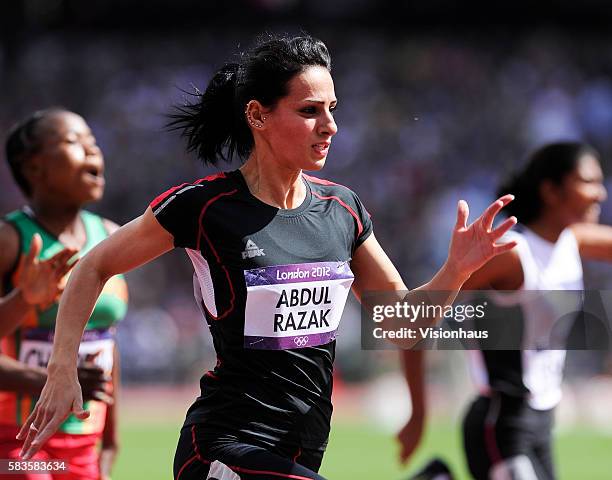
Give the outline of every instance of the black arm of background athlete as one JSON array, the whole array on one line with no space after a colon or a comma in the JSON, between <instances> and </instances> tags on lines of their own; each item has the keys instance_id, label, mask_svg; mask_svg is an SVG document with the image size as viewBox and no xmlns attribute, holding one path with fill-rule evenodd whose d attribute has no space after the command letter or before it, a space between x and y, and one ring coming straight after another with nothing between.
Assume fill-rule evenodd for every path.
<instances>
[{"instance_id":1,"label":"black arm of background athlete","mask_svg":"<svg viewBox=\"0 0 612 480\"><path fill-rule=\"evenodd\" d=\"M36 367L31 367L5 355L0 354L0 390L5 391L9 391L32 395L39 395L43 388L47 378L45 369Z\"/></svg>"},{"instance_id":2,"label":"black arm of background athlete","mask_svg":"<svg viewBox=\"0 0 612 480\"><path fill-rule=\"evenodd\" d=\"M27 365L6 355L0 354L0 391L7 391L37 396L41 393L47 379L47 373L46 369ZM107 379L102 369L92 364L86 364L78 368L78 375L84 399L87 400L95 399L105 401L105 397L106 393L105 386Z\"/></svg>"}]
</instances>

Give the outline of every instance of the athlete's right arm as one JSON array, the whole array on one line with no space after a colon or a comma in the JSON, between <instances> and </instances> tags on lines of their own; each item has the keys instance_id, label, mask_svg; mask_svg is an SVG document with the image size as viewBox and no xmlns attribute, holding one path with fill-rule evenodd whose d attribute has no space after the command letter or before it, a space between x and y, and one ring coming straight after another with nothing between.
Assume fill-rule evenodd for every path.
<instances>
[{"instance_id":1,"label":"athlete's right arm","mask_svg":"<svg viewBox=\"0 0 612 480\"><path fill-rule=\"evenodd\" d=\"M31 458L57 429L64 419L72 412L79 418L86 418L90 414L82 409L82 396L77 377L77 356L80 340L86 323L89 318L105 282L114 275L129 271L154 259L175 247L173 236L164 229L155 218L149 207L144 214L119 229L109 237L92 249L79 263L70 277L68 284L62 296L57 318L53 350L48 366L48 379L35 408L19 432L18 439L25 439L22 452L24 460Z\"/></svg>"}]
</instances>

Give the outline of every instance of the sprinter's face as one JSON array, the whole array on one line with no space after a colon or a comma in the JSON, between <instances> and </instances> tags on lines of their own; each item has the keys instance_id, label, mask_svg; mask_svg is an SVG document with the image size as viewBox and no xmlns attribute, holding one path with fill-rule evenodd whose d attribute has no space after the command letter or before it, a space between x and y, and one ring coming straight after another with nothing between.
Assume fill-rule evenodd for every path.
<instances>
[{"instance_id":1,"label":"sprinter's face","mask_svg":"<svg viewBox=\"0 0 612 480\"><path fill-rule=\"evenodd\" d=\"M31 160L31 169L30 182L33 190L47 197L62 199L67 203L80 205L101 199L105 187L103 155L89 127L83 118L76 114L69 112L61 112L45 120L40 127L40 133L42 140L41 147L37 153Z\"/></svg>"},{"instance_id":2,"label":"sprinter's face","mask_svg":"<svg viewBox=\"0 0 612 480\"><path fill-rule=\"evenodd\" d=\"M590 154L585 154L580 158L575 169L563 179L560 189L561 198L560 207L560 212L566 225L579 222L598 223L601 209L600 205L607 197L607 192L603 182L603 174L598 160Z\"/></svg>"},{"instance_id":3,"label":"sprinter's face","mask_svg":"<svg viewBox=\"0 0 612 480\"><path fill-rule=\"evenodd\" d=\"M331 140L338 130L333 115L337 102L335 95L333 81L329 72L325 67L311 66L291 79L288 85L288 94L280 99L274 107L265 114L265 131L262 131L262 138L268 145L269 149L273 154L273 161L277 162L280 168L308 170L318 170L323 167L331 144Z\"/></svg>"}]
</instances>

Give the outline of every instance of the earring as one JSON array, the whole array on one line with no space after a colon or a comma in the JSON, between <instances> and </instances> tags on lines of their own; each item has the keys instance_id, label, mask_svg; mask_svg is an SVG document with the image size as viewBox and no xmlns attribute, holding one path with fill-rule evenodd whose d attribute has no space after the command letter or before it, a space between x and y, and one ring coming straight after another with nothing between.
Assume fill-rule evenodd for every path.
<instances>
[{"instance_id":1,"label":"earring","mask_svg":"<svg viewBox=\"0 0 612 480\"><path fill-rule=\"evenodd\" d=\"M260 128L262 127L262 124L260 122L256 122L250 117L249 116L248 121L253 127Z\"/></svg>"}]
</instances>

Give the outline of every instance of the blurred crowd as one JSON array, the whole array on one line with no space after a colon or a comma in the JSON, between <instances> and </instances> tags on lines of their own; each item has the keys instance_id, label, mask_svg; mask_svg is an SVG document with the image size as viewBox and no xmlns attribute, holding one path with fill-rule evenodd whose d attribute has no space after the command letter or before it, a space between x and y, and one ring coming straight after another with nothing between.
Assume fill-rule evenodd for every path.
<instances>
[{"instance_id":1,"label":"blurred crowd","mask_svg":"<svg viewBox=\"0 0 612 480\"><path fill-rule=\"evenodd\" d=\"M476 213L492 199L498 182L521 164L530 150L550 140L577 139L589 141L602 155L603 170L609 170L612 145L612 45L608 36L582 33L578 36L554 30L537 30L512 36L509 32L416 34L371 32L356 27L339 31L329 28L309 32L323 39L331 50L339 106L336 117L339 127L324 170L315 174L349 186L359 194L372 216L377 236L411 288L428 279L444 260L457 200L464 197ZM15 121L36 109L60 104L83 115L91 126L106 157L107 189L103 201L90 208L121 224L142 213L153 198L172 186L211 173L185 152L179 134L164 129L171 106L189 101L194 88L203 90L213 71L250 44L258 31L223 29L183 32L129 33L45 32L0 50L0 131L4 134ZM210 338L192 296L191 266L182 252L175 252L129 275L131 297L130 312L119 331L125 381L179 381L196 376L214 364ZM338 368L348 379L364 378L379 369L372 353L360 351L359 310L355 303L349 305L340 334ZM0 163L0 214L18 207L25 202L11 179L3 154ZM587 283L590 288L609 289L612 283L609 267L588 264ZM585 361L592 372L604 369L603 354L590 354ZM610 202L603 206L602 222L612 223Z\"/></svg>"}]
</instances>

